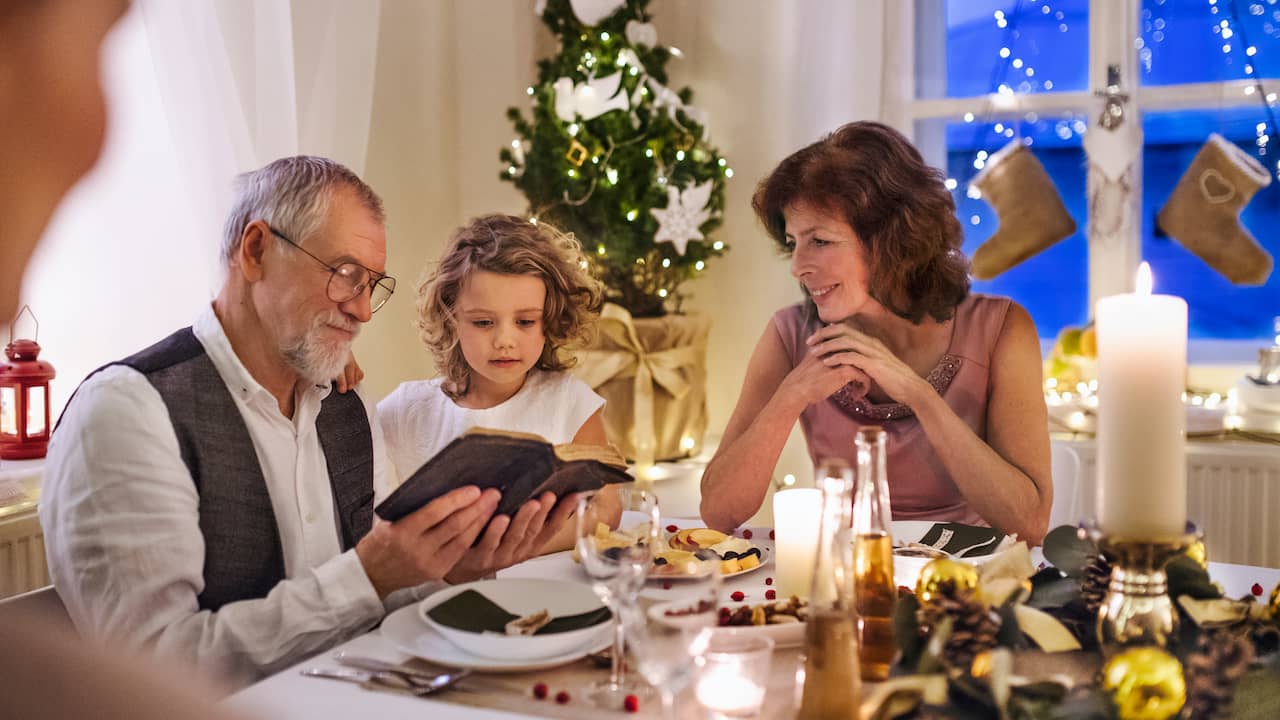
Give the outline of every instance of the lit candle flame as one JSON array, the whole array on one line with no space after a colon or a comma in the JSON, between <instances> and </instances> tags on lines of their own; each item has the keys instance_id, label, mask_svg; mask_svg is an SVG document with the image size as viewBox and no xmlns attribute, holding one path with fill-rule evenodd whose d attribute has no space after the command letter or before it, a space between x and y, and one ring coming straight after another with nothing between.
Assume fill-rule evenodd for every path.
<instances>
[{"instance_id":1,"label":"lit candle flame","mask_svg":"<svg viewBox=\"0 0 1280 720\"><path fill-rule=\"evenodd\" d=\"M1136 275L1135 288L1136 294L1143 295L1151 295L1153 286L1153 276L1148 262L1142 262L1139 267Z\"/></svg>"}]
</instances>

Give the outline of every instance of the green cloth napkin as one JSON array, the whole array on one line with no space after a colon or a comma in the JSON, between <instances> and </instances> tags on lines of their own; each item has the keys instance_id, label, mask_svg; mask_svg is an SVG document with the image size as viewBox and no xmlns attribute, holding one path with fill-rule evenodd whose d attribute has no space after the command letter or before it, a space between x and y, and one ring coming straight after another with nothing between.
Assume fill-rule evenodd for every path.
<instances>
[{"instance_id":1,"label":"green cloth napkin","mask_svg":"<svg viewBox=\"0 0 1280 720\"><path fill-rule=\"evenodd\" d=\"M447 627L475 633L490 632L505 634L506 624L521 617L509 612L479 592L469 589L450 598L427 611L432 620ZM613 616L608 608L602 607L588 612L555 618L533 634L544 635L570 631L593 626L609 620Z\"/></svg>"},{"instance_id":2,"label":"green cloth napkin","mask_svg":"<svg viewBox=\"0 0 1280 720\"><path fill-rule=\"evenodd\" d=\"M961 557L974 557L993 553L1007 534L994 528L954 523L937 523L918 541L921 544L936 548L952 554L970 547Z\"/></svg>"}]
</instances>

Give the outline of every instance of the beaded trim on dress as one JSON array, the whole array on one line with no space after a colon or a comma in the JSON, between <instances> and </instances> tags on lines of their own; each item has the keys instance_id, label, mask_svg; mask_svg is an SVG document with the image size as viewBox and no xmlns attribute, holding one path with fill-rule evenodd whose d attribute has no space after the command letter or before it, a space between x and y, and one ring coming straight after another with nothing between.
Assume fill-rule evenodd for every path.
<instances>
[{"instance_id":1,"label":"beaded trim on dress","mask_svg":"<svg viewBox=\"0 0 1280 720\"><path fill-rule=\"evenodd\" d=\"M902 403L872 403L861 397L853 397L850 383L831 395L830 399L847 414L858 418L877 421L895 420L915 415L910 407ZM959 369L962 361L960 357L948 353L943 355L926 379L938 394L942 395L949 386Z\"/></svg>"}]
</instances>

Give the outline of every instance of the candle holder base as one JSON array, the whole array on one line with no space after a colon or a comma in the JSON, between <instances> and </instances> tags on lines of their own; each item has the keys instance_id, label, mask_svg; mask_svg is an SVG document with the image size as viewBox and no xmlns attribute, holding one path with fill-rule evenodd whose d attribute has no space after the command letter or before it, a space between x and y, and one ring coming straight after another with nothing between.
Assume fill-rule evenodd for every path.
<instances>
[{"instance_id":1,"label":"candle holder base","mask_svg":"<svg viewBox=\"0 0 1280 720\"><path fill-rule=\"evenodd\" d=\"M1134 538L1106 533L1095 524L1085 529L1113 568L1110 583L1099 614L1097 625L1098 638L1104 655L1110 656L1130 646L1151 646L1166 647L1177 629L1177 613L1168 594L1165 564L1203 537L1193 524L1188 523L1186 532L1181 535L1161 538Z\"/></svg>"}]
</instances>

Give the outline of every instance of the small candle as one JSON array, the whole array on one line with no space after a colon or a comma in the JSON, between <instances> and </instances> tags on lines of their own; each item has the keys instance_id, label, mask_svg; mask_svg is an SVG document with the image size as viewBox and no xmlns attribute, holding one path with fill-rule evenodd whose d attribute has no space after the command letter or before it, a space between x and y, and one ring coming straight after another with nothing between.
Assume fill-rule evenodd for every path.
<instances>
[{"instance_id":1,"label":"small candle","mask_svg":"<svg viewBox=\"0 0 1280 720\"><path fill-rule=\"evenodd\" d=\"M731 665L709 667L698 682L696 693L699 702L707 709L722 716L737 717L748 717L757 713L763 702L765 691L759 684L741 674L740 670Z\"/></svg>"},{"instance_id":2,"label":"small candle","mask_svg":"<svg viewBox=\"0 0 1280 720\"><path fill-rule=\"evenodd\" d=\"M1152 281L1149 267L1143 262L1138 274L1137 292L1101 298L1096 307L1098 350L1098 478L1097 513L1101 530L1110 534L1136 538L1152 538L1182 535L1186 524L1185 410L1182 398L1185 386L1187 339L1187 304L1181 297L1151 294Z\"/></svg>"},{"instance_id":3,"label":"small candle","mask_svg":"<svg viewBox=\"0 0 1280 720\"><path fill-rule=\"evenodd\" d=\"M781 598L796 596L807 599L810 589L815 552L817 548L822 499L821 492L815 488L798 488L779 491L774 494L773 507L775 531L775 557L777 593Z\"/></svg>"}]
</instances>

